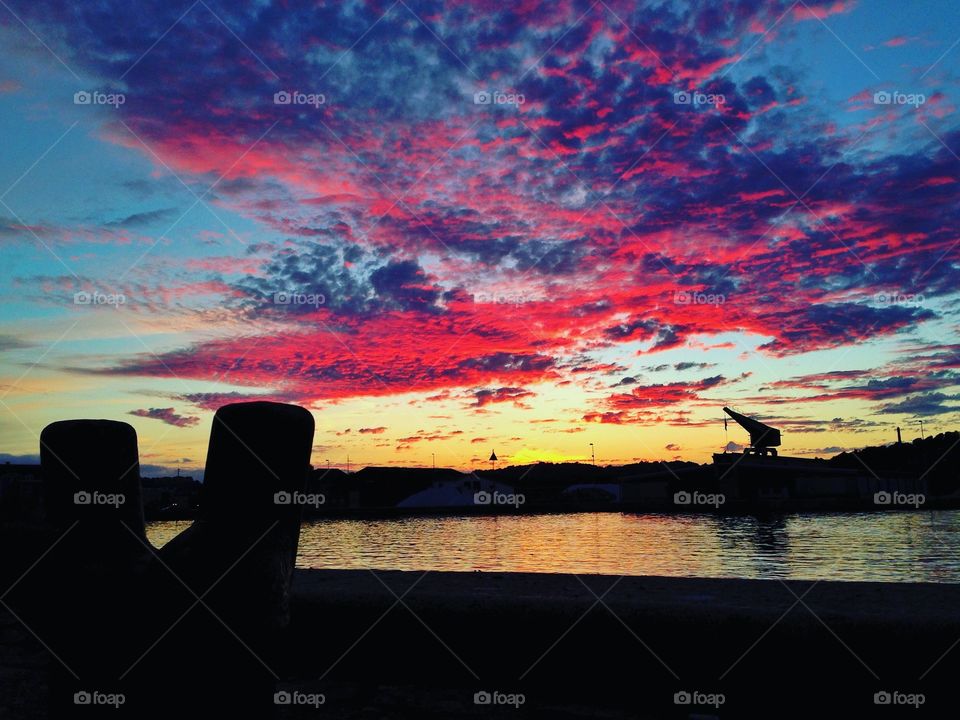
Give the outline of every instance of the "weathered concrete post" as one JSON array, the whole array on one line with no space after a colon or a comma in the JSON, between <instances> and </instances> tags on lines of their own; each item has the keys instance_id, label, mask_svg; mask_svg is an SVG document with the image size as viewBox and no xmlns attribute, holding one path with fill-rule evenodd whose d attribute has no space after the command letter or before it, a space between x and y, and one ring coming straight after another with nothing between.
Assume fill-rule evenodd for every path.
<instances>
[{"instance_id":1,"label":"weathered concrete post","mask_svg":"<svg viewBox=\"0 0 960 720\"><path fill-rule=\"evenodd\" d=\"M37 632L56 654L51 677L51 715L55 717L95 717L109 711L118 716L115 708L84 703L87 697L123 696L127 689L120 679L127 656L127 642L136 625L144 598L139 580L152 553L146 541L141 497L137 437L134 428L126 423L104 420L68 420L49 424L40 435L40 452L47 520L50 526L50 550L24 582L34 602L25 612L36 619Z\"/></svg>"},{"instance_id":2,"label":"weathered concrete post","mask_svg":"<svg viewBox=\"0 0 960 720\"><path fill-rule=\"evenodd\" d=\"M167 699L176 704L179 696L195 711L200 703L205 710L241 709L260 717L270 714L279 660L276 649L282 631L289 623L290 595L306 481L313 440L314 420L309 411L298 406L266 402L251 402L221 406L213 419L198 521L159 551L166 568L163 615L172 624L189 606L195 606L162 643L167 648L161 655L167 664L155 671L171 677L162 685L173 692Z\"/></svg>"},{"instance_id":3,"label":"weathered concrete post","mask_svg":"<svg viewBox=\"0 0 960 720\"><path fill-rule=\"evenodd\" d=\"M69 545L79 552L100 551L96 557L85 556L85 560L100 564L121 562L131 550L138 556L146 550L135 538L146 541L140 484L137 437L134 428L126 423L107 420L68 420L51 423L41 432L40 451L47 519L54 528L63 531L74 524Z\"/></svg>"}]
</instances>

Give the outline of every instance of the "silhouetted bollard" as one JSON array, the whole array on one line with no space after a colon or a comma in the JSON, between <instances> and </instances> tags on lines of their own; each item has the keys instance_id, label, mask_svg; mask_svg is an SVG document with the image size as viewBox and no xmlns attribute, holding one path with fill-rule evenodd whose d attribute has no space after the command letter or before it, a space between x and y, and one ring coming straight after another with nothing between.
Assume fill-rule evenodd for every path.
<instances>
[{"instance_id":1,"label":"silhouetted bollard","mask_svg":"<svg viewBox=\"0 0 960 720\"><path fill-rule=\"evenodd\" d=\"M35 620L31 626L55 654L51 668L51 716L56 717L118 717L116 705L98 703L93 700L113 699L124 705L126 689L120 678L129 653L127 643L136 630L144 598L139 581L150 558L143 517L136 432L129 424L105 420L68 420L49 424L40 435L40 452L46 514L51 529L50 549L24 579L25 615Z\"/></svg>"},{"instance_id":2,"label":"silhouetted bollard","mask_svg":"<svg viewBox=\"0 0 960 720\"><path fill-rule=\"evenodd\" d=\"M137 555L145 550L142 544L129 541L137 538L146 541L140 484L137 438L134 428L127 423L105 420L67 420L51 423L40 434L40 451L47 519L53 527L62 531L73 525L70 544L80 552L96 552L97 556L84 558L91 561L110 563L120 562L125 551L134 550Z\"/></svg>"},{"instance_id":3,"label":"silhouetted bollard","mask_svg":"<svg viewBox=\"0 0 960 720\"><path fill-rule=\"evenodd\" d=\"M140 672L145 679L165 689L154 698L171 708L185 707L195 712L244 712L259 718L272 713L274 683L278 672L277 642L289 621L290 596L304 493L315 427L311 413L298 406L265 402L226 405L217 411L211 431L199 520L159 551L165 568L157 570L161 587L158 635L177 623Z\"/></svg>"}]
</instances>

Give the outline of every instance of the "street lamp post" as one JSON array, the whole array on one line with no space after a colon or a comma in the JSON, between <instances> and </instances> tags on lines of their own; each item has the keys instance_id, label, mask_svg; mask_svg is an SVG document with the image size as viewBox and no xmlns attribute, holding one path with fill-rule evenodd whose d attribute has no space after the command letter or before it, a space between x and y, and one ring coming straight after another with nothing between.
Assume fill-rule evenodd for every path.
<instances>
[{"instance_id":1,"label":"street lamp post","mask_svg":"<svg viewBox=\"0 0 960 720\"><path fill-rule=\"evenodd\" d=\"M596 466L595 453L595 448L594 443L590 443L591 450L592 464Z\"/></svg>"}]
</instances>

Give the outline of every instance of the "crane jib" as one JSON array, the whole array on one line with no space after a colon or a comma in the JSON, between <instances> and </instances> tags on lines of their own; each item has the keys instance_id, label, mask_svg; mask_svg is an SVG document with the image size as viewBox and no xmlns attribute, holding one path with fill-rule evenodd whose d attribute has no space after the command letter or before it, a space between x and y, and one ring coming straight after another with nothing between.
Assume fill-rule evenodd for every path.
<instances>
[{"instance_id":1,"label":"crane jib","mask_svg":"<svg viewBox=\"0 0 960 720\"><path fill-rule=\"evenodd\" d=\"M762 448L779 446L781 443L780 431L768 425L724 407L723 411L733 419L750 434L751 445L756 448Z\"/></svg>"}]
</instances>

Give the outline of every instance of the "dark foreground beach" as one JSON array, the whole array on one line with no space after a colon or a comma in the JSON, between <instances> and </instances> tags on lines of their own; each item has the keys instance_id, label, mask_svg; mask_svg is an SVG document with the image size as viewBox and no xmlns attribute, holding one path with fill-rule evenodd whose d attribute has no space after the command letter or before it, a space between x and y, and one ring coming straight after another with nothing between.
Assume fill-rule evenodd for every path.
<instances>
[{"instance_id":1,"label":"dark foreground beach","mask_svg":"<svg viewBox=\"0 0 960 720\"><path fill-rule=\"evenodd\" d=\"M926 710L955 705L954 683L960 656L948 651L960 638L960 585L822 582L482 573L437 573L346 571L299 572L296 588L294 665L303 678L391 680L424 689L422 710L429 715L431 690L469 716L474 692L524 693L525 705L503 716L572 717L689 717L698 713L734 718L766 707L780 717L804 709L857 711L868 717L884 711L885 692L900 713L911 697ZM308 684L323 692L324 681Z\"/></svg>"},{"instance_id":2,"label":"dark foreground beach","mask_svg":"<svg viewBox=\"0 0 960 720\"><path fill-rule=\"evenodd\" d=\"M945 585L487 573L300 570L296 577L292 627L288 633L278 689L291 703L278 707L280 717L372 718L495 717L618 718L788 716L847 711L866 717L937 716L957 703L953 682L960 664L960 585ZM43 719L46 675L54 661L50 652L8 612L0 620L0 717ZM238 640L236 653L247 652Z\"/></svg>"}]
</instances>

